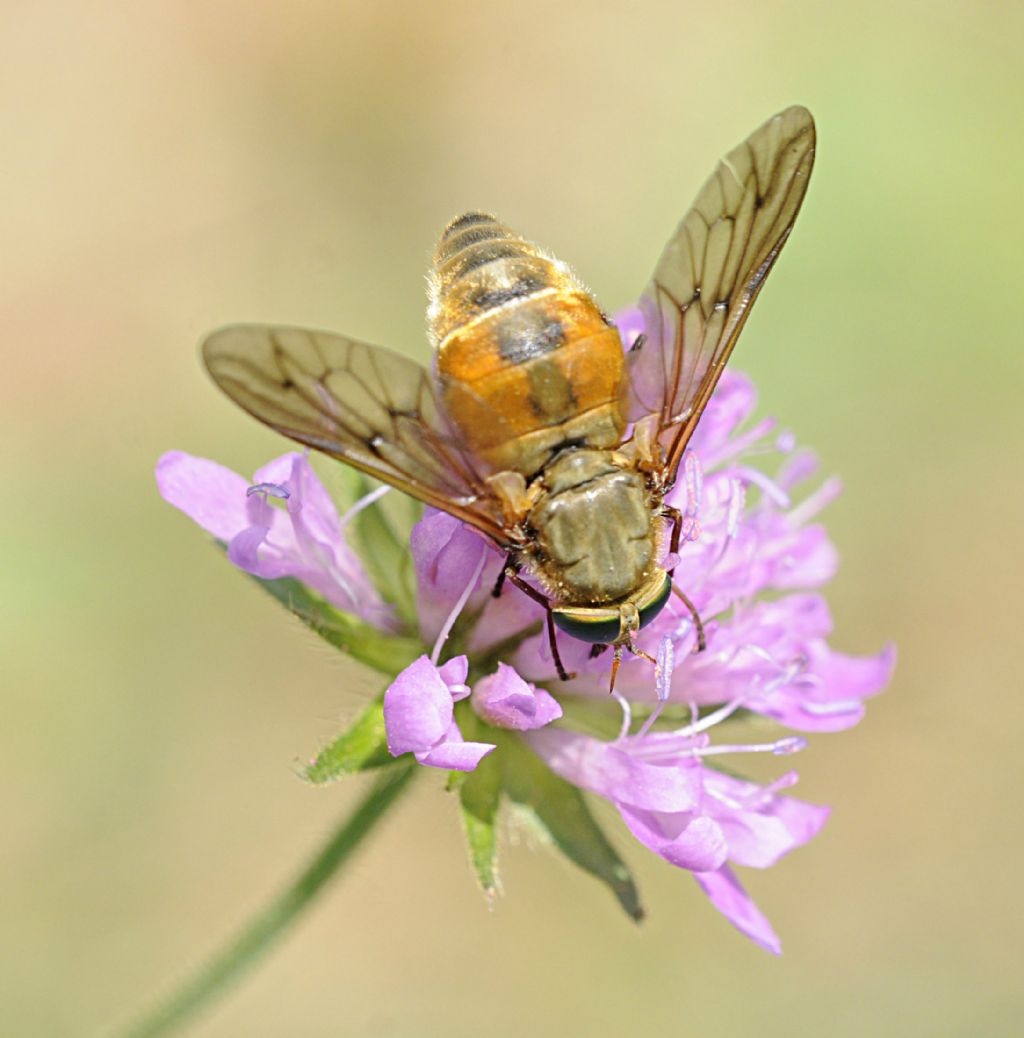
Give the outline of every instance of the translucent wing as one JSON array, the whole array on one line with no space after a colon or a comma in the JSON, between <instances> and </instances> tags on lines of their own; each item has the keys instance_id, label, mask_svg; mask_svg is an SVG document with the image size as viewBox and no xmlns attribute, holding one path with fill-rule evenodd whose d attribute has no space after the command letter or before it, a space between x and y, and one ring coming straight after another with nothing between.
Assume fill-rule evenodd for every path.
<instances>
[{"instance_id":1,"label":"translucent wing","mask_svg":"<svg viewBox=\"0 0 1024 1038\"><path fill-rule=\"evenodd\" d=\"M815 131L812 115L803 107L791 107L770 119L720 162L666 247L640 303L648 339L630 354L630 417L634 420L653 414L659 415L660 440L666 451L666 471L673 480L682 455L725 366L754 301L789 234L805 194L814 159Z\"/></svg>"},{"instance_id":2,"label":"translucent wing","mask_svg":"<svg viewBox=\"0 0 1024 1038\"><path fill-rule=\"evenodd\" d=\"M469 523L499 543L504 543L500 509L478 474L472 458L460 449L438 403L431 377L422 366L394 352L330 333L293 328L238 324L213 332L202 345L203 358L211 376L228 396L256 418L282 434L343 461Z\"/></svg>"}]
</instances>

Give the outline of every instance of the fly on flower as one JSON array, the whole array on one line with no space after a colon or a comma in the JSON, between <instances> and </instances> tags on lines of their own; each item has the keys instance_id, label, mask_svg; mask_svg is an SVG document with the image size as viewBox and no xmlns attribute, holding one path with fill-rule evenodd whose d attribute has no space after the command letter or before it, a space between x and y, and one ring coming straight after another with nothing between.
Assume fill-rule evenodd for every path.
<instances>
[{"instance_id":1,"label":"fly on flower","mask_svg":"<svg viewBox=\"0 0 1024 1038\"><path fill-rule=\"evenodd\" d=\"M703 649L703 626L684 589L672 584L674 566L688 517L666 502L686 451L750 310L793 225L807 188L815 151L814 123L808 110L794 106L773 117L723 159L670 239L639 305L646 334L628 342L568 268L485 213L469 212L448 224L435 253L430 278L429 332L435 348L434 373L398 354L335 334L281 327L242 325L215 331L203 345L204 361L217 384L249 413L286 436L335 457L450 514L487 537L507 557L495 593L505 578L544 607L551 650L561 680L570 679L557 651L556 628L593 646L613 645L612 688L624 650L647 656L634 642L635 633L654 619L674 592L690 612Z\"/></svg>"}]
</instances>

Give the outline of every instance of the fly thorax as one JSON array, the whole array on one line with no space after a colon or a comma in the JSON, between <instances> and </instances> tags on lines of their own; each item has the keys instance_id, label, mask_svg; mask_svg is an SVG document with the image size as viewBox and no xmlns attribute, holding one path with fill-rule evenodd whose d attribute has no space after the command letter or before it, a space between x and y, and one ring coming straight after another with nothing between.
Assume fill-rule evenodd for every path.
<instances>
[{"instance_id":1,"label":"fly thorax","mask_svg":"<svg viewBox=\"0 0 1024 1038\"><path fill-rule=\"evenodd\" d=\"M542 471L540 497L526 519L534 546L531 560L557 600L569 604L596 604L614 601L631 594L649 578L656 558L656 533L650 492L641 473L617 463L611 452L571 448L561 454Z\"/></svg>"}]
</instances>

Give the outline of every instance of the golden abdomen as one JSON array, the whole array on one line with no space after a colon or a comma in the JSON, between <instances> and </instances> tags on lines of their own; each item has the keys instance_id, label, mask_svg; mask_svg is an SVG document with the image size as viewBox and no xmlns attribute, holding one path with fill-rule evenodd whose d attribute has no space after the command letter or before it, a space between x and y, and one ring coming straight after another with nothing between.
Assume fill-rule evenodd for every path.
<instances>
[{"instance_id":1,"label":"golden abdomen","mask_svg":"<svg viewBox=\"0 0 1024 1038\"><path fill-rule=\"evenodd\" d=\"M446 410L468 447L495 471L510 470L533 476L566 443L603 449L618 446L626 426L621 403L625 381L623 348L619 334L567 269L483 214L469 214L450 224L439 245L432 273L431 327L437 344L436 371Z\"/></svg>"}]
</instances>

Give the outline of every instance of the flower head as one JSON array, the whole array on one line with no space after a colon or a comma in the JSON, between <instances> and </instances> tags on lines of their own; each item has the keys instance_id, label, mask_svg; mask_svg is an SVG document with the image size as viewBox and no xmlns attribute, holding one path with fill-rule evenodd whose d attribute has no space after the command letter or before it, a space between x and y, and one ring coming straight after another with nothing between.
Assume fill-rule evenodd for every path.
<instances>
[{"instance_id":1,"label":"flower head","mask_svg":"<svg viewBox=\"0 0 1024 1038\"><path fill-rule=\"evenodd\" d=\"M750 421L757 397L748 378L727 371L706 409L667 503L681 512L679 556L662 562L705 620L707 648L699 654L692 612L674 598L636 640L648 658L625 657L613 700L608 695L609 659L564 636L558 645L574 679L559 683L546 638L542 606L512 586L493 596L504 556L456 519L429 507L411 531L410 547L415 578L415 625L403 625L395 602L386 601L345 536L348 514L341 517L304 456L288 453L256 472L252 484L213 462L174 452L161 458L156 474L161 493L227 546L229 560L266 583L290 577L314 593L302 617L321 633L343 612L362 619L361 639L383 639L373 659L389 674L385 693L352 730L380 739L380 752L341 753L337 774L410 753L422 765L455 773L473 860L485 889L493 890L497 806L503 797L530 811L572 859L609 884L628 912L641 915L629 874L587 808L581 792L610 801L634 839L674 866L692 873L715 907L741 931L767 950L779 952L779 939L737 879L734 866L764 869L817 834L829 811L787 795L798 775L790 769L765 784L738 777L735 762L745 754L791 755L804 746L803 733L833 732L859 722L866 699L886 685L895 659L891 647L867 659L841 655L828 644L833 622L819 589L836 573L837 555L817 517L840 488L835 479L813 484L818 462L769 420ZM731 733L741 717L778 728L766 739L738 741ZM642 314L630 312L618 319L627 343L642 330ZM368 498L355 508L378 506ZM717 765L728 754L728 772Z\"/></svg>"}]
</instances>

